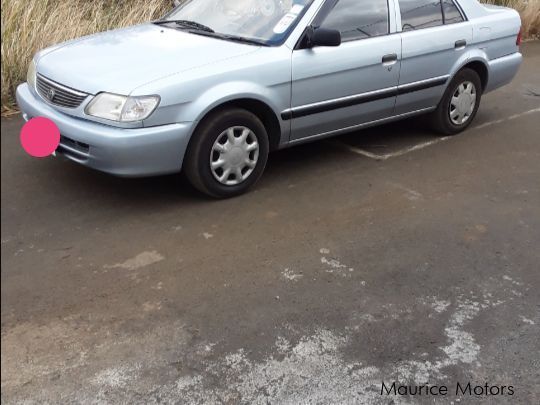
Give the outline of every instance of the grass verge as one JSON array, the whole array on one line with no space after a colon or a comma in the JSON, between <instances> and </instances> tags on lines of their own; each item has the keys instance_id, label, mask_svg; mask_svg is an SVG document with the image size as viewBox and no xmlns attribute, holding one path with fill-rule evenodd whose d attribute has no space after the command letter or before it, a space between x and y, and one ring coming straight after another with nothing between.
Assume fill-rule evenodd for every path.
<instances>
[{"instance_id":1,"label":"grass verge","mask_svg":"<svg viewBox=\"0 0 540 405\"><path fill-rule=\"evenodd\" d=\"M25 80L28 65L33 55L39 50L51 45L82 36L114 28L132 25L142 21L147 21L162 16L170 5L171 1L161 0L9 0L1 0L1 87L1 105L2 115L15 111L14 100L14 93L17 85Z\"/></svg>"}]
</instances>

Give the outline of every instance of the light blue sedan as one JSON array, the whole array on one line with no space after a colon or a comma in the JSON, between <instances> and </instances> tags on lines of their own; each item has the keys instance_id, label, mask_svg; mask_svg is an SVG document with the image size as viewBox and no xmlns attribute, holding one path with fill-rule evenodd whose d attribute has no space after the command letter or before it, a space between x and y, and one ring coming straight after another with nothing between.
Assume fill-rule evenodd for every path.
<instances>
[{"instance_id":1,"label":"light blue sedan","mask_svg":"<svg viewBox=\"0 0 540 405\"><path fill-rule=\"evenodd\" d=\"M42 115L54 121L62 134L57 153L85 166L121 176L151 176L183 171L194 187L213 197L224 198L241 194L255 184L264 171L269 151L419 114L429 114L436 130L446 134L458 134L470 125L478 109L482 95L512 81L523 59L519 51L521 22L518 13L508 8L482 5L475 0L186 0L159 21L76 39L38 52L29 67L27 81L17 89L17 99L25 120Z\"/></svg>"}]
</instances>

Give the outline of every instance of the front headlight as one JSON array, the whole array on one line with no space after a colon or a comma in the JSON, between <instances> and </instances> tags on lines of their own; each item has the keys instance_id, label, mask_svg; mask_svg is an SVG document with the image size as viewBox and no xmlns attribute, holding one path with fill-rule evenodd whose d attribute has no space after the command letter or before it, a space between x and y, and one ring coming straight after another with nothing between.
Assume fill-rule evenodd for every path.
<instances>
[{"instance_id":1,"label":"front headlight","mask_svg":"<svg viewBox=\"0 0 540 405\"><path fill-rule=\"evenodd\" d=\"M36 67L36 63L34 59L33 58L28 68L27 75L27 81L29 87L34 88L36 87L36 78L37 72Z\"/></svg>"},{"instance_id":2,"label":"front headlight","mask_svg":"<svg viewBox=\"0 0 540 405\"><path fill-rule=\"evenodd\" d=\"M148 118L157 107L160 101L159 96L147 96L131 97L107 93L100 93L89 103L85 110L86 114L97 117L120 122L129 122L140 121Z\"/></svg>"}]
</instances>

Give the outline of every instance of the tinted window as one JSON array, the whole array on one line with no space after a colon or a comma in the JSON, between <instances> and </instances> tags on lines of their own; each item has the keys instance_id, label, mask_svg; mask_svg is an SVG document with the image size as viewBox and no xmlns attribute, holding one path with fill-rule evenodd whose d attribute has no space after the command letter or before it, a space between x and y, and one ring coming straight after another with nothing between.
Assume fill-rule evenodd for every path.
<instances>
[{"instance_id":1,"label":"tinted window","mask_svg":"<svg viewBox=\"0 0 540 405\"><path fill-rule=\"evenodd\" d=\"M425 28L443 25L442 10L440 0L399 0L402 20L402 27L403 31Z\"/></svg>"},{"instance_id":2,"label":"tinted window","mask_svg":"<svg viewBox=\"0 0 540 405\"><path fill-rule=\"evenodd\" d=\"M339 0L333 9L326 18L322 25L325 28L336 29L340 31L342 36L342 41L348 41L378 36L388 34L389 30L389 22L388 5L387 0Z\"/></svg>"},{"instance_id":3,"label":"tinted window","mask_svg":"<svg viewBox=\"0 0 540 405\"><path fill-rule=\"evenodd\" d=\"M442 0L443 10L445 20L445 24L451 24L460 22L464 21L462 16L457 7L452 0Z\"/></svg>"}]
</instances>

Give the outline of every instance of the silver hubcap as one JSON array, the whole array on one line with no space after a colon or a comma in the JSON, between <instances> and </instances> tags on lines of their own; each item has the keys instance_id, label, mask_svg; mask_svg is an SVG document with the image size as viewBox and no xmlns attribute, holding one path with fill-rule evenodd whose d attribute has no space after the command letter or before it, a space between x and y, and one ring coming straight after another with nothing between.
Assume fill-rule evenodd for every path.
<instances>
[{"instance_id":1,"label":"silver hubcap","mask_svg":"<svg viewBox=\"0 0 540 405\"><path fill-rule=\"evenodd\" d=\"M460 84L456 90L450 102L450 117L452 122L457 125L462 125L468 121L473 113L476 105L477 95L475 85L471 82L467 81Z\"/></svg>"},{"instance_id":2,"label":"silver hubcap","mask_svg":"<svg viewBox=\"0 0 540 405\"><path fill-rule=\"evenodd\" d=\"M219 135L212 149L210 159L210 165L212 173L216 180L224 185L230 186L234 186L242 183L252 174L256 167L259 156L259 143L253 131L248 128L241 126L229 128Z\"/></svg>"}]
</instances>

